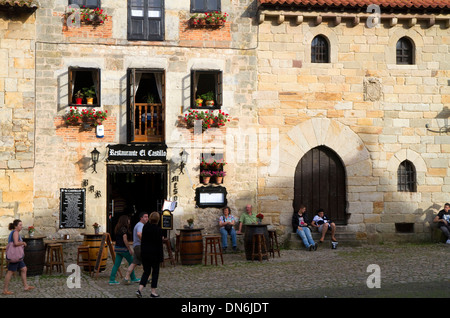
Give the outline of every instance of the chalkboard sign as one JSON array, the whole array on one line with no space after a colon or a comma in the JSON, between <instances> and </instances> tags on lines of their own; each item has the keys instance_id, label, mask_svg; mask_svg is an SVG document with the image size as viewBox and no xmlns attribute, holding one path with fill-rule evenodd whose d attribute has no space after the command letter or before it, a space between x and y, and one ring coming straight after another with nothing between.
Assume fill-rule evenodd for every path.
<instances>
[{"instance_id":1,"label":"chalkboard sign","mask_svg":"<svg viewBox=\"0 0 450 318\"><path fill-rule=\"evenodd\" d=\"M83 188L75 189L60 189L60 228L85 228L85 206L86 190Z\"/></svg>"},{"instance_id":2,"label":"chalkboard sign","mask_svg":"<svg viewBox=\"0 0 450 318\"><path fill-rule=\"evenodd\" d=\"M167 230L172 230L173 228L173 217L172 213L168 210L164 210L162 214L161 228Z\"/></svg>"}]
</instances>

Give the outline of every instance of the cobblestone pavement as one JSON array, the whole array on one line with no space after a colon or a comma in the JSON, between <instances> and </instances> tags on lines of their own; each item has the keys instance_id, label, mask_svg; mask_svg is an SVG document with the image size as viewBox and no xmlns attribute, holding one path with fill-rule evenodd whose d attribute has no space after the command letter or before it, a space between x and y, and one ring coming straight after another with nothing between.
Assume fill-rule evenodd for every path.
<instances>
[{"instance_id":1,"label":"cobblestone pavement","mask_svg":"<svg viewBox=\"0 0 450 318\"><path fill-rule=\"evenodd\" d=\"M340 246L333 251L325 242L314 252L303 250L281 250L281 256L261 261L247 261L244 252L224 254L224 265L216 266L208 265L174 266L167 263L161 268L158 286L158 291L162 298L288 298L315 297L320 298L365 297L450 297L450 246L445 244L402 244L368 245L360 247L352 247ZM23 291L20 277L16 276L11 280L10 289L15 294L10 296L0 295L0 301L9 298L136 298L137 284L127 285L123 284L111 286L108 283L112 259L108 258L107 270L99 274L96 279L82 273L79 288L68 288L68 277L74 272L28 277L29 284L35 286L34 290L27 292ZM368 288L367 281L378 282L368 277L377 272L367 268L372 264L379 265L380 281L380 288ZM143 298L149 298L150 294L149 284L143 293ZM136 273L138 278L142 273L142 267L138 267ZM126 269L125 260L122 264L122 274ZM3 287L3 278L0 283Z\"/></svg>"}]
</instances>

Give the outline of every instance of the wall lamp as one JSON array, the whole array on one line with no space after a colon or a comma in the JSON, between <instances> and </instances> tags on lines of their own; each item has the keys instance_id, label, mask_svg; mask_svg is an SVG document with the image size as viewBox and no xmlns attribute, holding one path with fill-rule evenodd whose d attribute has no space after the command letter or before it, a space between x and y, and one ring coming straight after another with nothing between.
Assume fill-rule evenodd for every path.
<instances>
[{"instance_id":1,"label":"wall lamp","mask_svg":"<svg viewBox=\"0 0 450 318\"><path fill-rule=\"evenodd\" d=\"M93 163L93 172L97 173L96 168L96 164L98 163L99 159L99 154L100 154L98 150L95 147L94 149L91 153L91 159Z\"/></svg>"},{"instance_id":2,"label":"wall lamp","mask_svg":"<svg viewBox=\"0 0 450 318\"><path fill-rule=\"evenodd\" d=\"M450 131L450 126L448 125L447 124L441 127L439 127L439 130L433 130L429 128L429 124L427 124L424 126L428 129L426 130L437 133L446 133Z\"/></svg>"},{"instance_id":3,"label":"wall lamp","mask_svg":"<svg viewBox=\"0 0 450 318\"><path fill-rule=\"evenodd\" d=\"M188 160L188 157L189 155L184 149L179 153L180 157L180 173L178 174L184 174L183 170Z\"/></svg>"}]
</instances>

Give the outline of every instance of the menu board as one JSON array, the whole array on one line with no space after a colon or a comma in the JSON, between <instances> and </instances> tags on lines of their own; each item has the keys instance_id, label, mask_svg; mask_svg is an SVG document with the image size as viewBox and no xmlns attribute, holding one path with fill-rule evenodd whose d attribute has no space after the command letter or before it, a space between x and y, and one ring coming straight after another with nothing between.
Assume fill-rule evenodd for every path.
<instances>
[{"instance_id":1,"label":"menu board","mask_svg":"<svg viewBox=\"0 0 450 318\"><path fill-rule=\"evenodd\" d=\"M85 228L85 205L86 191L84 188L70 189L66 189L62 188L64 189L60 189L60 228Z\"/></svg>"},{"instance_id":2,"label":"menu board","mask_svg":"<svg viewBox=\"0 0 450 318\"><path fill-rule=\"evenodd\" d=\"M171 230L173 229L173 222L172 213L168 210L164 210L162 214L162 220L161 225L162 229Z\"/></svg>"}]
</instances>

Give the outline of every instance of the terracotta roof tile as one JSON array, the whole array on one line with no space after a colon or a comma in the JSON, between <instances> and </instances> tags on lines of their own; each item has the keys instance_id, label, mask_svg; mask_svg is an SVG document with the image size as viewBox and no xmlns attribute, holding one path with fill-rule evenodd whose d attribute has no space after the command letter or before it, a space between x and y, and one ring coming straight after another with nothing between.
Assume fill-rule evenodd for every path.
<instances>
[{"instance_id":1,"label":"terracotta roof tile","mask_svg":"<svg viewBox=\"0 0 450 318\"><path fill-rule=\"evenodd\" d=\"M450 8L450 0L259 0L259 4L268 4L279 5L286 4L290 5L313 6L324 6L347 7L366 7L372 4L378 5L385 8L432 8Z\"/></svg>"},{"instance_id":2,"label":"terracotta roof tile","mask_svg":"<svg viewBox=\"0 0 450 318\"><path fill-rule=\"evenodd\" d=\"M38 0L0 0L0 6L20 7L31 8L38 8L39 6L39 4Z\"/></svg>"}]
</instances>

